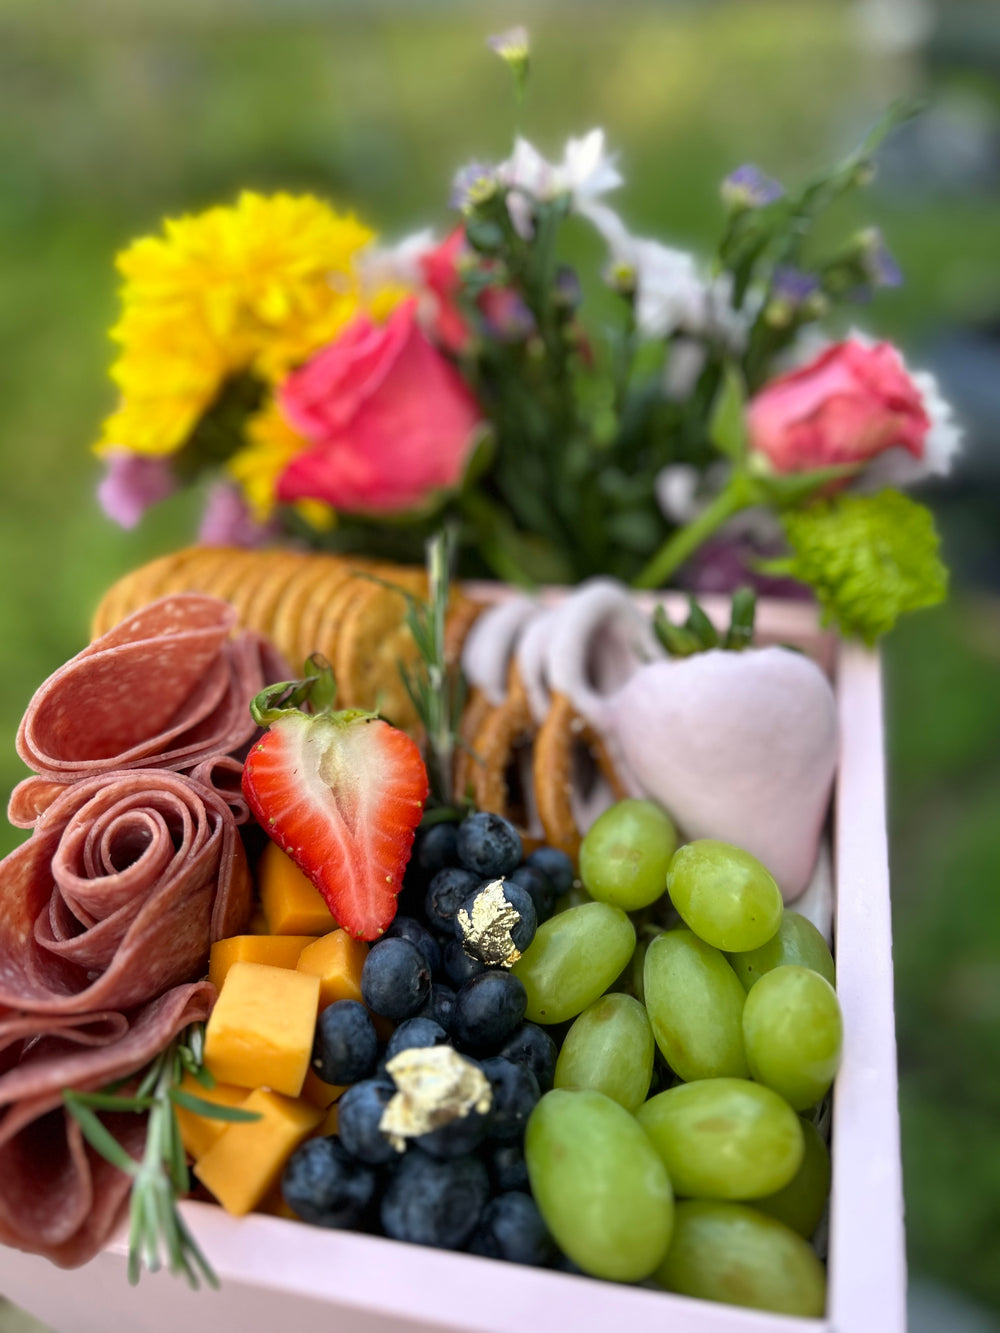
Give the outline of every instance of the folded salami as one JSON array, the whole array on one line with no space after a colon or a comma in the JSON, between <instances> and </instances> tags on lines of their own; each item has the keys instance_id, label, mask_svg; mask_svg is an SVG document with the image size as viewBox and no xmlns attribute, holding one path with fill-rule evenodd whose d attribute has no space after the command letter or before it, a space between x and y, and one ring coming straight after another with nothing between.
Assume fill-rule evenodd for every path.
<instances>
[{"instance_id":1,"label":"folded salami","mask_svg":"<svg viewBox=\"0 0 1000 1333\"><path fill-rule=\"evenodd\" d=\"M267 641L253 631L235 631L237 613L226 602L194 592L164 597L132 614L63 665L36 691L21 722L16 743L19 755L38 776L23 781L11 796L9 819L19 827L31 827L66 784L116 770L156 768L221 777L225 796L233 794L232 778L223 758L240 760L258 731L249 713L249 702L264 685L289 678L291 671ZM237 798L233 811L245 819L246 809Z\"/></svg>"},{"instance_id":2,"label":"folded salami","mask_svg":"<svg viewBox=\"0 0 1000 1333\"><path fill-rule=\"evenodd\" d=\"M147 769L110 772L72 783L40 817L29 840L0 861L0 1033L3 1025L2 1007L39 1014L88 1014L129 1009L165 992L168 988L204 974L211 941L242 932L252 911L252 892L246 859L233 815L221 795L179 773Z\"/></svg>"},{"instance_id":3,"label":"folded salami","mask_svg":"<svg viewBox=\"0 0 1000 1333\"><path fill-rule=\"evenodd\" d=\"M16 1065L0 1074L0 1243L45 1256L65 1268L84 1264L100 1250L125 1218L131 1180L90 1148L62 1101L65 1088L91 1092L139 1071L189 1024L207 1018L216 992L206 981L176 987L128 1015L100 1015L104 1023L103 1041L96 1027L90 1032L95 1043L82 1046L70 1029L59 1032L42 1020L39 1033L27 1043ZM145 1116L128 1113L100 1113L107 1128L131 1156L140 1158L145 1140Z\"/></svg>"}]
</instances>

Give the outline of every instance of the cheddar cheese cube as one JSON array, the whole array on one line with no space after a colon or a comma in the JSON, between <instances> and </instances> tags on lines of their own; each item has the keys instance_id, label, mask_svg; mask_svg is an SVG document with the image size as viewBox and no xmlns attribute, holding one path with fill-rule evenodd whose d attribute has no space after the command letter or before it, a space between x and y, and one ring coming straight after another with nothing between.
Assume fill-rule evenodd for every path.
<instances>
[{"instance_id":1,"label":"cheddar cheese cube","mask_svg":"<svg viewBox=\"0 0 1000 1333\"><path fill-rule=\"evenodd\" d=\"M361 975L368 952L368 944L356 939L343 929L338 929L306 944L301 951L296 964L297 970L320 977L320 1007L324 1008L335 1001L347 999L361 1002Z\"/></svg>"},{"instance_id":2,"label":"cheddar cheese cube","mask_svg":"<svg viewBox=\"0 0 1000 1333\"><path fill-rule=\"evenodd\" d=\"M260 899L272 935L321 935L336 929L337 925L320 893L309 879L281 849L276 843L268 842L261 856L258 869Z\"/></svg>"},{"instance_id":3,"label":"cheddar cheese cube","mask_svg":"<svg viewBox=\"0 0 1000 1333\"><path fill-rule=\"evenodd\" d=\"M229 1126L229 1122L200 1115L176 1103L174 1108L181 1137L186 1152L197 1161ZM191 1075L186 1072L180 1085L181 1090L214 1105L230 1107L241 1107L249 1095L247 1088L217 1082L213 1088L207 1088Z\"/></svg>"},{"instance_id":4,"label":"cheddar cheese cube","mask_svg":"<svg viewBox=\"0 0 1000 1333\"><path fill-rule=\"evenodd\" d=\"M346 1085L332 1085L320 1079L314 1069L310 1068L307 1073L302 1087L301 1096L319 1109L324 1110L336 1102L346 1089Z\"/></svg>"},{"instance_id":5,"label":"cheddar cheese cube","mask_svg":"<svg viewBox=\"0 0 1000 1333\"><path fill-rule=\"evenodd\" d=\"M219 940L211 946L209 969L209 981L220 990L230 966L237 961L259 963L284 968L295 968L301 953L305 947L314 943L314 937L310 935L277 935L252 933Z\"/></svg>"},{"instance_id":6,"label":"cheddar cheese cube","mask_svg":"<svg viewBox=\"0 0 1000 1333\"><path fill-rule=\"evenodd\" d=\"M218 1081L247 1088L265 1087L295 1098L300 1094L311 1056L319 998L319 978L295 970L248 962L234 962L230 967L206 1027L204 1064Z\"/></svg>"},{"instance_id":7,"label":"cheddar cheese cube","mask_svg":"<svg viewBox=\"0 0 1000 1333\"><path fill-rule=\"evenodd\" d=\"M228 1212L238 1217L256 1208L276 1185L288 1157L322 1121L324 1112L303 1101L286 1097L259 1087L247 1097L243 1109L259 1113L260 1119L253 1122L230 1124L197 1163L194 1172Z\"/></svg>"}]
</instances>

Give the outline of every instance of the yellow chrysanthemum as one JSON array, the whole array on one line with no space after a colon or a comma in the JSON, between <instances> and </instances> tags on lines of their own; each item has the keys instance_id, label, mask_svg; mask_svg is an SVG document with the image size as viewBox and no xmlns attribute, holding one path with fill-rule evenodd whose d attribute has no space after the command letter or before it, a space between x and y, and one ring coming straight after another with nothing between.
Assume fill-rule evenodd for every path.
<instances>
[{"instance_id":1,"label":"yellow chrysanthemum","mask_svg":"<svg viewBox=\"0 0 1000 1333\"><path fill-rule=\"evenodd\" d=\"M278 478L291 459L307 446L307 442L292 429L282 416L276 402L272 399L261 411L253 415L247 422L247 443L228 460L227 470L240 485L253 517L260 523L266 523L273 511ZM335 522L335 512L330 506L315 500L303 500L293 506L304 520L319 531L329 529Z\"/></svg>"},{"instance_id":2,"label":"yellow chrysanthemum","mask_svg":"<svg viewBox=\"0 0 1000 1333\"><path fill-rule=\"evenodd\" d=\"M270 383L332 339L361 305L360 281L355 262L359 251L373 239L373 233L351 216L339 215L313 196L243 194L235 206L215 207L199 215L166 221L163 236L140 238L117 258L124 278L122 318L111 334L123 347L111 373L123 393L120 407L106 422L98 450L116 446L154 455L178 449L215 396L227 374L249 370Z\"/></svg>"}]
</instances>

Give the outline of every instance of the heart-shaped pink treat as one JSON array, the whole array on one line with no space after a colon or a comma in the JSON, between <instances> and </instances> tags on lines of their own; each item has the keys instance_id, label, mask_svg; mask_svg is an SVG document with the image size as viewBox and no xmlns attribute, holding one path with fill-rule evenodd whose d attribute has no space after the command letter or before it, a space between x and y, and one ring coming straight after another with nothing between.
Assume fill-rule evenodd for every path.
<instances>
[{"instance_id":1,"label":"heart-shaped pink treat","mask_svg":"<svg viewBox=\"0 0 1000 1333\"><path fill-rule=\"evenodd\" d=\"M643 666L619 691L607 712L621 754L644 791L668 811L689 839L709 837L735 844L758 858L775 876L786 902L794 899L807 887L816 859L837 760L838 736L836 703L831 685L819 667L806 656L783 648L770 647L737 653L717 650Z\"/></svg>"}]
</instances>

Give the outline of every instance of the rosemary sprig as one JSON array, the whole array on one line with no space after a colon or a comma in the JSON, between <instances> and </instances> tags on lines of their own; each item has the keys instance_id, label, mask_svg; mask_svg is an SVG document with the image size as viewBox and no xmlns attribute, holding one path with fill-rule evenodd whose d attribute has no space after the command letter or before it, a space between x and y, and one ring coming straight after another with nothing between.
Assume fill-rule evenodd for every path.
<instances>
[{"instance_id":1,"label":"rosemary sprig","mask_svg":"<svg viewBox=\"0 0 1000 1333\"><path fill-rule=\"evenodd\" d=\"M398 668L404 686L425 731L425 756L432 796L440 806L450 807L453 802L452 780L454 752L458 744L457 729L465 698L465 682L459 669L446 661L445 634L455 542L454 530L448 528L440 530L426 545L428 595L425 601L399 585L371 574L361 575L401 595L406 601L405 620L418 651L418 660L412 668L399 661Z\"/></svg>"},{"instance_id":2,"label":"rosemary sprig","mask_svg":"<svg viewBox=\"0 0 1000 1333\"><path fill-rule=\"evenodd\" d=\"M203 1064L204 1028L194 1023L161 1052L143 1072L133 1095L119 1095L120 1082L108 1089L92 1092L64 1091L64 1103L77 1122L85 1139L100 1155L131 1178L128 1274L130 1283L137 1284L143 1267L154 1273L165 1264L172 1274L183 1274L194 1290L202 1279L215 1288L219 1281L177 1209L178 1200L190 1190L189 1172L174 1107L179 1106L204 1117L232 1122L247 1122L259 1119L259 1114L217 1104L193 1095L179 1086L186 1072L210 1090L215 1081ZM147 1114L146 1144L141 1161L130 1156L98 1117L101 1110Z\"/></svg>"}]
</instances>

